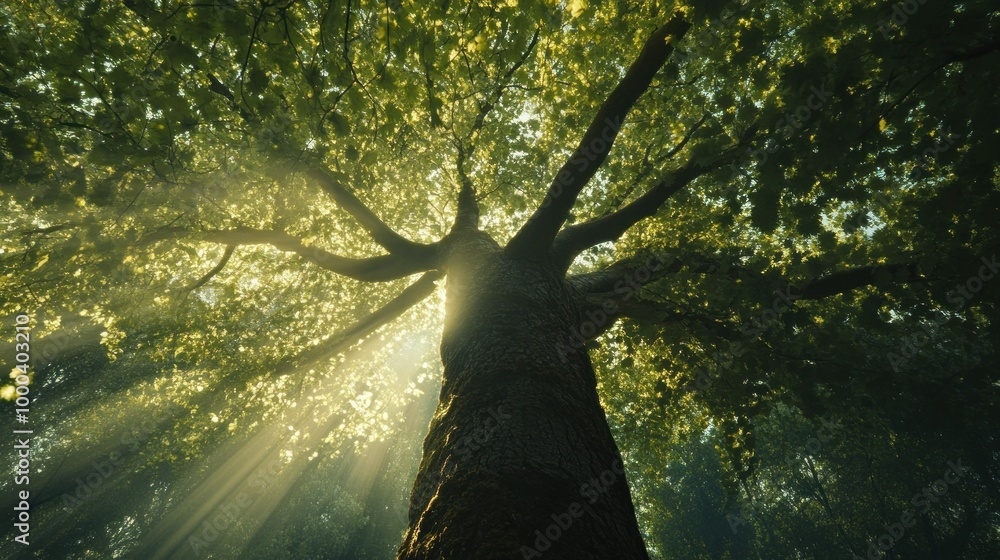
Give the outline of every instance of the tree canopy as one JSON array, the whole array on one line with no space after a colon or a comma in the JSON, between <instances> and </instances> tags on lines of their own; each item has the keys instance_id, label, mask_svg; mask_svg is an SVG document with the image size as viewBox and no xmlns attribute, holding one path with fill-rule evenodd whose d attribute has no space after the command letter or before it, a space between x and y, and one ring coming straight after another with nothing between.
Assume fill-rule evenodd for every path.
<instances>
[{"instance_id":1,"label":"tree canopy","mask_svg":"<svg viewBox=\"0 0 1000 560\"><path fill-rule=\"evenodd\" d=\"M0 5L0 261L3 358L14 370L1 389L5 422L16 429L15 316L31 317L32 545L3 541L4 557L390 558L399 542L422 437L440 386L439 343L445 308L436 252L472 210L492 239L526 250L546 238L559 265L615 309L579 338L594 360L601 399L625 459L647 548L654 558L988 558L1000 547L998 413L1000 146L998 9L994 2L730 1L436 1L22 1ZM15 504L14 463L0 485L5 506ZM642 56L667 56L639 86ZM635 270L626 289L601 274Z\"/></svg>"}]
</instances>

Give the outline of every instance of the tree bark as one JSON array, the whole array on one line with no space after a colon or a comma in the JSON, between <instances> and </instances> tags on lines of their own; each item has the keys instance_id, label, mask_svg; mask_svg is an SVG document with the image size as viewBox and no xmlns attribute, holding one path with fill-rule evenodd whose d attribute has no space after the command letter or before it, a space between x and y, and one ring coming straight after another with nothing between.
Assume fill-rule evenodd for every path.
<instances>
[{"instance_id":1,"label":"tree bark","mask_svg":"<svg viewBox=\"0 0 1000 560\"><path fill-rule=\"evenodd\" d=\"M408 528L397 555L398 560L451 559L648 559L638 526L620 455L598 398L594 371L585 349L571 343L583 320L577 296L556 267L514 259L481 233L475 239L454 250L448 260L446 325L440 350L444 371L439 403L424 443L423 455L411 497Z\"/></svg>"}]
</instances>

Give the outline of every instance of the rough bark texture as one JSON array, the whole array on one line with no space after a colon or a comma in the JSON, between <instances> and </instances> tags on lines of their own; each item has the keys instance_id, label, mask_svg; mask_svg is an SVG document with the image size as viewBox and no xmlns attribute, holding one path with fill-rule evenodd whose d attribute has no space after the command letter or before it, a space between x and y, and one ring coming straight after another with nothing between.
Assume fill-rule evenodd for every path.
<instances>
[{"instance_id":1,"label":"rough bark texture","mask_svg":"<svg viewBox=\"0 0 1000 560\"><path fill-rule=\"evenodd\" d=\"M565 348L582 319L576 303L579 299L555 267L515 260L481 234L456 247L448 260L447 320L440 352L445 370L439 404L424 443L424 453L411 498L408 529L398 554L398 559L490 559L535 558L568 559L647 558L618 451L597 395L594 371L584 348L568 354L557 349Z\"/></svg>"}]
</instances>

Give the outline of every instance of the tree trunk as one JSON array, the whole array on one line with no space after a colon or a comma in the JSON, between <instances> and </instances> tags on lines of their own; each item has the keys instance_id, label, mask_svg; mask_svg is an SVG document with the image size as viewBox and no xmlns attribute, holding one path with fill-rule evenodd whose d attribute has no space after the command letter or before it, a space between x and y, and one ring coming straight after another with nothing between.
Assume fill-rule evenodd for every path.
<instances>
[{"instance_id":1,"label":"tree trunk","mask_svg":"<svg viewBox=\"0 0 1000 560\"><path fill-rule=\"evenodd\" d=\"M465 254L449 258L446 323L441 349L444 372L439 403L424 442L423 455L411 497L408 528L396 558L403 560L429 559L470 560L550 558L555 559L648 559L638 527L622 462L597 395L594 371L585 349L571 343L582 321L577 299L559 273L540 264L515 261L487 240Z\"/></svg>"}]
</instances>

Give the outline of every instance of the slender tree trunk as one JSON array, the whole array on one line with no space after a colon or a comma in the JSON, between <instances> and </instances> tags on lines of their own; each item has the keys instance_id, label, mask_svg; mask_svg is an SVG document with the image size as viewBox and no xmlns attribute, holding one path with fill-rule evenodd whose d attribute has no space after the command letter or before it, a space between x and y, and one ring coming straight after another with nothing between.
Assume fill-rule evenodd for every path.
<instances>
[{"instance_id":1,"label":"slender tree trunk","mask_svg":"<svg viewBox=\"0 0 1000 560\"><path fill-rule=\"evenodd\" d=\"M584 348L571 352L565 351L582 321L573 294L559 274L540 265L514 261L488 241L467 254L449 260L446 323L441 349L444 373L439 403L424 443L423 456L411 498L408 527L397 559L483 560L520 558L585 559L648 559L638 527L621 459L598 398L594 371Z\"/></svg>"}]
</instances>

